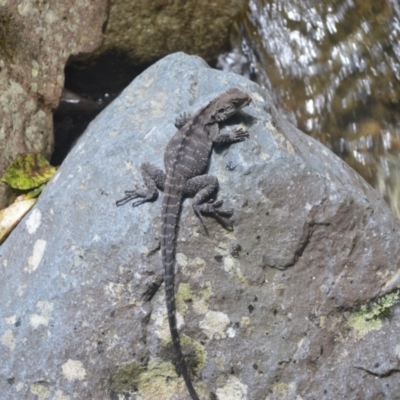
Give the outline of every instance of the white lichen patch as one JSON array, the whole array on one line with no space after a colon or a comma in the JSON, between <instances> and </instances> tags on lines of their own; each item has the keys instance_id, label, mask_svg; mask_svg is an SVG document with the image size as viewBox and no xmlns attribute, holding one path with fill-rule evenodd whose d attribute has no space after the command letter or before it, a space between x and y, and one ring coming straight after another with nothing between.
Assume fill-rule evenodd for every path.
<instances>
[{"instance_id":1,"label":"white lichen patch","mask_svg":"<svg viewBox=\"0 0 400 400\"><path fill-rule=\"evenodd\" d=\"M70 358L67 362L62 365L62 373L65 378L69 381L76 380L82 380L85 378L86 372L83 366L82 362L81 362L77 360L72 360Z\"/></svg>"},{"instance_id":2,"label":"white lichen patch","mask_svg":"<svg viewBox=\"0 0 400 400\"><path fill-rule=\"evenodd\" d=\"M8 317L4 318L4 320L7 324L11 325L15 325L16 321L17 323L17 319L16 315L15 315Z\"/></svg>"},{"instance_id":3,"label":"white lichen patch","mask_svg":"<svg viewBox=\"0 0 400 400\"><path fill-rule=\"evenodd\" d=\"M45 240L39 239L35 242L32 255L28 258L28 267L25 268L24 271L31 273L35 271L38 267L44 255L45 250L47 243Z\"/></svg>"},{"instance_id":4,"label":"white lichen patch","mask_svg":"<svg viewBox=\"0 0 400 400\"><path fill-rule=\"evenodd\" d=\"M70 400L70 396L64 394L61 390L57 390L55 394L55 398L53 399L58 400Z\"/></svg>"},{"instance_id":5,"label":"white lichen patch","mask_svg":"<svg viewBox=\"0 0 400 400\"><path fill-rule=\"evenodd\" d=\"M42 215L40 210L36 208L31 213L26 221L26 228L29 234L34 234L37 230L41 224L41 217Z\"/></svg>"},{"instance_id":6,"label":"white lichen patch","mask_svg":"<svg viewBox=\"0 0 400 400\"><path fill-rule=\"evenodd\" d=\"M223 260L224 264L224 270L229 273L230 276L237 279L241 283L245 284L247 283L247 279L246 278L243 274L240 268L240 264L238 260L230 255L226 255Z\"/></svg>"},{"instance_id":7,"label":"white lichen patch","mask_svg":"<svg viewBox=\"0 0 400 400\"><path fill-rule=\"evenodd\" d=\"M47 12L45 14L45 21L49 24L53 24L53 23L58 21L59 19L58 15L52 10L47 10Z\"/></svg>"},{"instance_id":8,"label":"white lichen patch","mask_svg":"<svg viewBox=\"0 0 400 400\"><path fill-rule=\"evenodd\" d=\"M24 0L20 2L17 8L19 13L22 17L26 17L33 14L37 13L37 9L35 8L30 0Z\"/></svg>"},{"instance_id":9,"label":"white lichen patch","mask_svg":"<svg viewBox=\"0 0 400 400\"><path fill-rule=\"evenodd\" d=\"M182 273L186 275L191 277L192 279L196 279L202 277L204 272L204 270L206 267L206 261L200 257L196 257L192 259L185 257L184 261L185 262L180 264Z\"/></svg>"},{"instance_id":10,"label":"white lichen patch","mask_svg":"<svg viewBox=\"0 0 400 400\"><path fill-rule=\"evenodd\" d=\"M217 367L219 371L223 371L225 367L225 365L226 359L224 354L221 353L216 355L215 360Z\"/></svg>"},{"instance_id":11,"label":"white lichen patch","mask_svg":"<svg viewBox=\"0 0 400 400\"><path fill-rule=\"evenodd\" d=\"M11 330L9 328L0 338L0 343L4 345L11 351L13 351L15 348L15 341L14 336Z\"/></svg>"},{"instance_id":12,"label":"white lichen patch","mask_svg":"<svg viewBox=\"0 0 400 400\"><path fill-rule=\"evenodd\" d=\"M224 387L217 389L216 395L218 400L246 400L247 398L248 388L246 384L241 383L239 379L235 376L231 376Z\"/></svg>"},{"instance_id":13,"label":"white lichen patch","mask_svg":"<svg viewBox=\"0 0 400 400\"><path fill-rule=\"evenodd\" d=\"M236 330L231 327L229 327L226 332L228 338L234 338L236 335Z\"/></svg>"},{"instance_id":14,"label":"white lichen patch","mask_svg":"<svg viewBox=\"0 0 400 400\"><path fill-rule=\"evenodd\" d=\"M38 396L37 399L40 400L45 400L49 397L50 393L50 391L47 385L43 383L33 383L30 387L30 392L33 394Z\"/></svg>"},{"instance_id":15,"label":"white lichen patch","mask_svg":"<svg viewBox=\"0 0 400 400\"><path fill-rule=\"evenodd\" d=\"M188 263L188 259L186 255L182 253L177 253L176 256L176 264L181 267L186 267Z\"/></svg>"},{"instance_id":16,"label":"white lichen patch","mask_svg":"<svg viewBox=\"0 0 400 400\"><path fill-rule=\"evenodd\" d=\"M229 273L233 270L235 269L237 262L233 257L225 257L224 260L224 270Z\"/></svg>"},{"instance_id":17,"label":"white lichen patch","mask_svg":"<svg viewBox=\"0 0 400 400\"><path fill-rule=\"evenodd\" d=\"M136 300L132 295L131 291L129 286L125 284L113 282L108 282L104 287L104 291L109 300L115 303L116 300L120 300L124 295L127 295L131 297L130 302L130 304L135 304Z\"/></svg>"},{"instance_id":18,"label":"white lichen patch","mask_svg":"<svg viewBox=\"0 0 400 400\"><path fill-rule=\"evenodd\" d=\"M48 302L43 301L39 301L36 306L40 313L38 314L32 314L30 318L30 325L35 329L40 328L38 327L43 326L47 327L49 323L51 317L51 313L53 309L53 304Z\"/></svg>"},{"instance_id":19,"label":"white lichen patch","mask_svg":"<svg viewBox=\"0 0 400 400\"><path fill-rule=\"evenodd\" d=\"M178 377L172 363L168 363L155 359L149 362L146 372L141 374L138 379L138 399L155 399L172 400L180 398L186 398L187 389L186 388L182 377Z\"/></svg>"},{"instance_id":20,"label":"white lichen patch","mask_svg":"<svg viewBox=\"0 0 400 400\"><path fill-rule=\"evenodd\" d=\"M210 339L223 339L227 337L225 331L230 323L229 317L225 314L221 312L212 311L208 311L205 315L204 319L199 323L200 327L209 338Z\"/></svg>"},{"instance_id":21,"label":"white lichen patch","mask_svg":"<svg viewBox=\"0 0 400 400\"><path fill-rule=\"evenodd\" d=\"M159 293L156 294L152 300L154 308L150 318L155 326L155 332L158 338L159 338L163 341L167 341L171 339L167 316L167 312L165 304L165 294L164 290L159 290ZM177 311L176 315L178 330L183 324L183 319L180 313Z\"/></svg>"},{"instance_id":22,"label":"white lichen patch","mask_svg":"<svg viewBox=\"0 0 400 400\"><path fill-rule=\"evenodd\" d=\"M250 326L250 321L249 317L242 317L240 323L240 327L242 328L246 328Z\"/></svg>"},{"instance_id":23,"label":"white lichen patch","mask_svg":"<svg viewBox=\"0 0 400 400\"><path fill-rule=\"evenodd\" d=\"M276 382L278 383L274 383L270 386L270 390L273 394L274 395L269 395L264 399L266 400L285 399L289 399L302 400L301 396L297 395L296 390L296 384L292 382L288 384L284 382Z\"/></svg>"}]
</instances>

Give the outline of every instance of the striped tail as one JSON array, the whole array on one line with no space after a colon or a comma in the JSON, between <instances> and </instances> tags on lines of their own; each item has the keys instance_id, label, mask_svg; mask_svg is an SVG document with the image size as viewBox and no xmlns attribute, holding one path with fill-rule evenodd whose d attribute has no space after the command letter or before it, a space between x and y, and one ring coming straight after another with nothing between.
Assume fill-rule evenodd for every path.
<instances>
[{"instance_id":1,"label":"striped tail","mask_svg":"<svg viewBox=\"0 0 400 400\"><path fill-rule=\"evenodd\" d=\"M166 303L171 336L175 353L180 371L183 376L185 382L188 390L193 400L200 400L194 388L188 372L187 365L182 353L180 339L177 327L176 316L175 293L174 285L175 271L174 267L177 231L177 227L179 222L180 210L182 202L182 197L177 194L175 195L171 193L170 186L166 183L162 207L161 243L162 260L164 268L164 279L166 294Z\"/></svg>"}]
</instances>

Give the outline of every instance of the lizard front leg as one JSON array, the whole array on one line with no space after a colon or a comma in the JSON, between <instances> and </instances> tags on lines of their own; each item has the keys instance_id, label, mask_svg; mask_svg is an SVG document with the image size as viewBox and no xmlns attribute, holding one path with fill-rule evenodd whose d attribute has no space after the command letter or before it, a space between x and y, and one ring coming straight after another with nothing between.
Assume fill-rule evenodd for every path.
<instances>
[{"instance_id":1,"label":"lizard front leg","mask_svg":"<svg viewBox=\"0 0 400 400\"><path fill-rule=\"evenodd\" d=\"M166 176L164 172L156 166L150 163L143 163L141 166L141 173L143 178L144 186L143 188L129 191L125 191L125 197L117 201L115 205L120 206L132 200L139 198L139 200L134 201L131 206L135 207L144 203L156 200L158 196L158 190L156 189L164 190Z\"/></svg>"},{"instance_id":2,"label":"lizard front leg","mask_svg":"<svg viewBox=\"0 0 400 400\"><path fill-rule=\"evenodd\" d=\"M213 143L216 144L226 144L244 141L245 139L249 137L249 135L248 131L240 127L239 127L227 133L216 135L214 135L213 139Z\"/></svg>"},{"instance_id":3,"label":"lizard front leg","mask_svg":"<svg viewBox=\"0 0 400 400\"><path fill-rule=\"evenodd\" d=\"M175 119L175 124L176 128L180 129L181 128L187 123L191 121L192 117L190 113L187 113L185 112L181 114Z\"/></svg>"},{"instance_id":4,"label":"lizard front leg","mask_svg":"<svg viewBox=\"0 0 400 400\"><path fill-rule=\"evenodd\" d=\"M208 215L214 218L226 228L231 228L233 224L227 219L232 216L234 210L222 210L219 208L223 205L223 200L216 200L212 199L212 195L218 190L218 180L215 176L205 175L201 175L192 178L185 182L183 189L183 194L189 196L194 196L193 203L193 209L196 215L200 220L207 234L209 234L202 215Z\"/></svg>"}]
</instances>

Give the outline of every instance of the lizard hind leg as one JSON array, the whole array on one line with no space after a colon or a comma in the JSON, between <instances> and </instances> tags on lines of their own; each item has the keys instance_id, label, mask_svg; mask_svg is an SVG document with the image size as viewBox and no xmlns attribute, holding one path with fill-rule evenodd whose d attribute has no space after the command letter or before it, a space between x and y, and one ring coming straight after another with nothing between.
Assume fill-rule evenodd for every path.
<instances>
[{"instance_id":1,"label":"lizard hind leg","mask_svg":"<svg viewBox=\"0 0 400 400\"><path fill-rule=\"evenodd\" d=\"M156 166L150 163L143 163L141 166L141 172L143 179L144 185L141 189L129 190L125 191L125 197L117 201L115 205L120 206L132 200L139 199L132 203L132 206L135 207L140 205L146 202L150 202L156 200L158 196L158 190L156 189L164 190L165 180L165 173L160 169Z\"/></svg>"},{"instance_id":2,"label":"lizard hind leg","mask_svg":"<svg viewBox=\"0 0 400 400\"><path fill-rule=\"evenodd\" d=\"M208 231L203 218L203 215L207 215L213 217L223 226L228 229L232 229L232 224L229 220L233 213L233 210L225 210L221 209L224 200L217 200L212 196L218 191L218 180L215 176L205 175L200 175L190 179L184 184L183 191L184 195L194 196L193 203L193 209L203 226L208 235Z\"/></svg>"}]
</instances>

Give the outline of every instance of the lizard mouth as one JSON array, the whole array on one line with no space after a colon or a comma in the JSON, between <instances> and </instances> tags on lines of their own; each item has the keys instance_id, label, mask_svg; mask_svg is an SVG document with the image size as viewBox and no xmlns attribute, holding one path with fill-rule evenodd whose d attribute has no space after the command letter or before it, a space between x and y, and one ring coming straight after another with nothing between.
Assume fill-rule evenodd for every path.
<instances>
[{"instance_id":1,"label":"lizard mouth","mask_svg":"<svg viewBox=\"0 0 400 400\"><path fill-rule=\"evenodd\" d=\"M247 106L251 103L252 99L249 95L245 95L247 96L243 98L239 100L238 101L236 106L238 111L239 110L240 110ZM240 103L241 101L241 105Z\"/></svg>"},{"instance_id":2,"label":"lizard mouth","mask_svg":"<svg viewBox=\"0 0 400 400\"><path fill-rule=\"evenodd\" d=\"M251 99L250 95L246 102L244 106L242 107L248 106L252 101L252 97Z\"/></svg>"},{"instance_id":3,"label":"lizard mouth","mask_svg":"<svg viewBox=\"0 0 400 400\"><path fill-rule=\"evenodd\" d=\"M227 114L228 114L228 118L229 117L233 115L244 108L250 104L252 100L250 96L247 95L245 98L238 99L234 104Z\"/></svg>"}]
</instances>

